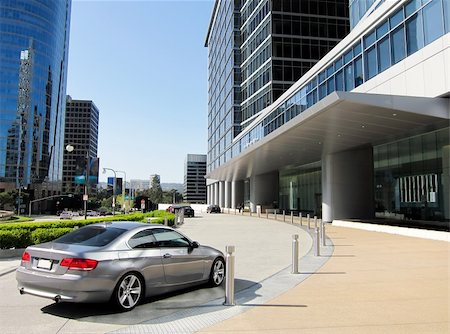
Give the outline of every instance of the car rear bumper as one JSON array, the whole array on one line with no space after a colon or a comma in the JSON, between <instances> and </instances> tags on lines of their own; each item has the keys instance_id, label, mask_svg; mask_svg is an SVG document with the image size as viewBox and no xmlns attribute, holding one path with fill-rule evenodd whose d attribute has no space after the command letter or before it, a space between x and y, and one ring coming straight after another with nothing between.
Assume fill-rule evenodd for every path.
<instances>
[{"instance_id":1,"label":"car rear bumper","mask_svg":"<svg viewBox=\"0 0 450 334\"><path fill-rule=\"evenodd\" d=\"M16 271L17 286L20 294L28 294L44 298L51 299L57 302L61 301L74 302L105 302L110 300L114 287L114 283L107 279L91 278L84 275L77 275L71 274L57 275L39 272L20 267Z\"/></svg>"}]
</instances>

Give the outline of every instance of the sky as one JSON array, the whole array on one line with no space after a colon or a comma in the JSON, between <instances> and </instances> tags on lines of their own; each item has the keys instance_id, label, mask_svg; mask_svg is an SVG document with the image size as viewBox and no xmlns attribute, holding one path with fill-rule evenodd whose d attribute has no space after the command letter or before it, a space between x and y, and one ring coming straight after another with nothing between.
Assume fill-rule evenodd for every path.
<instances>
[{"instance_id":1,"label":"sky","mask_svg":"<svg viewBox=\"0 0 450 334\"><path fill-rule=\"evenodd\" d=\"M73 0L72 5L68 64L67 93L73 99L92 100L99 110L98 155L100 159L100 182L105 182L109 174L102 174L102 167L126 172L126 179L148 179L151 174L160 174L162 183L174 182L183 183L184 173L184 162L187 154L207 154L207 49L204 45L214 0L145 1L115 0Z\"/></svg>"}]
</instances>

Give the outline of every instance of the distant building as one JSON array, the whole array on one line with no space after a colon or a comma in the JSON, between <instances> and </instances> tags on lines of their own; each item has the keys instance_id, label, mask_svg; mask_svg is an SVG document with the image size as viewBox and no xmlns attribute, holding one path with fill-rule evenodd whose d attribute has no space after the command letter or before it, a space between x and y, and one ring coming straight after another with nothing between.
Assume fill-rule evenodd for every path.
<instances>
[{"instance_id":1,"label":"distant building","mask_svg":"<svg viewBox=\"0 0 450 334\"><path fill-rule=\"evenodd\" d=\"M66 193L83 193L87 167L86 169L87 155L89 158L89 181L91 185L97 185L98 181L98 162L97 158L98 138L99 110L91 100L73 100L68 95L66 104L65 129L63 171L63 191ZM74 147L71 152L67 149L68 145Z\"/></svg>"},{"instance_id":2,"label":"distant building","mask_svg":"<svg viewBox=\"0 0 450 334\"><path fill-rule=\"evenodd\" d=\"M206 181L205 177L206 173L206 167L207 155L188 154L185 162L184 185L184 190L183 195L184 201L191 203L206 203Z\"/></svg>"},{"instance_id":3,"label":"distant building","mask_svg":"<svg viewBox=\"0 0 450 334\"><path fill-rule=\"evenodd\" d=\"M156 174L152 174L151 176L150 174L149 181L149 188L152 188L153 187L153 183L155 183L159 185L160 187L160 175Z\"/></svg>"},{"instance_id":4,"label":"distant building","mask_svg":"<svg viewBox=\"0 0 450 334\"><path fill-rule=\"evenodd\" d=\"M130 181L130 185L131 189L136 190L145 190L150 188L150 182L149 180L133 179L131 180Z\"/></svg>"}]
</instances>

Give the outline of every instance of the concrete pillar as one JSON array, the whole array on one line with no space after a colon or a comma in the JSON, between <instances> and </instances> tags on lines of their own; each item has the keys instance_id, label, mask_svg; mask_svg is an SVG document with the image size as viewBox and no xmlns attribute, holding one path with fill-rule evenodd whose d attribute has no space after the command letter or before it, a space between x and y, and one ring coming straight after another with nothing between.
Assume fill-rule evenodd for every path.
<instances>
[{"instance_id":1,"label":"concrete pillar","mask_svg":"<svg viewBox=\"0 0 450 334\"><path fill-rule=\"evenodd\" d=\"M224 184L225 188L225 192L224 207L229 208L231 208L231 182L227 181L225 181Z\"/></svg>"},{"instance_id":2,"label":"concrete pillar","mask_svg":"<svg viewBox=\"0 0 450 334\"><path fill-rule=\"evenodd\" d=\"M212 193L211 188L212 186L211 185L207 185L207 204L210 205L212 204L211 197L211 191Z\"/></svg>"},{"instance_id":3,"label":"concrete pillar","mask_svg":"<svg viewBox=\"0 0 450 334\"><path fill-rule=\"evenodd\" d=\"M363 219L370 219L374 217L374 192L373 181L374 177L373 160L373 150L371 146L365 146L352 150L330 154L323 157L322 162L322 220L325 222L330 222L336 219L358 218Z\"/></svg>"},{"instance_id":4,"label":"concrete pillar","mask_svg":"<svg viewBox=\"0 0 450 334\"><path fill-rule=\"evenodd\" d=\"M219 202L218 204L221 208L224 207L225 203L225 182L223 181L219 181Z\"/></svg>"},{"instance_id":5,"label":"concrete pillar","mask_svg":"<svg viewBox=\"0 0 450 334\"><path fill-rule=\"evenodd\" d=\"M244 202L244 181L240 180L238 181L232 181L231 184L231 208L235 209L239 206Z\"/></svg>"},{"instance_id":6,"label":"concrete pillar","mask_svg":"<svg viewBox=\"0 0 450 334\"><path fill-rule=\"evenodd\" d=\"M217 183L214 183L214 203L212 204L216 205L219 205L219 182L215 182Z\"/></svg>"},{"instance_id":7,"label":"concrete pillar","mask_svg":"<svg viewBox=\"0 0 450 334\"><path fill-rule=\"evenodd\" d=\"M443 197L443 201L442 201L444 217L446 220L450 219L450 211L449 207L450 203L450 193L449 195L450 187L450 146L448 145L442 148L442 188L443 188L441 193Z\"/></svg>"},{"instance_id":8,"label":"concrete pillar","mask_svg":"<svg viewBox=\"0 0 450 334\"><path fill-rule=\"evenodd\" d=\"M263 207L272 207L273 203L276 202L278 203L279 185L279 176L278 171L254 176L250 178L250 208L252 212L256 212L256 206L260 205Z\"/></svg>"}]
</instances>

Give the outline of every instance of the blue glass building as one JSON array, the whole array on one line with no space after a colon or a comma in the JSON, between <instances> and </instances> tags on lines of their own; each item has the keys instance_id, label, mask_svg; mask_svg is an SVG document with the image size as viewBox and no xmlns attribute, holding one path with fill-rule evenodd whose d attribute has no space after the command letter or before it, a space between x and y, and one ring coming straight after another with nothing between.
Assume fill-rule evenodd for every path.
<instances>
[{"instance_id":1,"label":"blue glass building","mask_svg":"<svg viewBox=\"0 0 450 334\"><path fill-rule=\"evenodd\" d=\"M70 24L71 0L0 0L0 191L22 188L39 197L56 194L61 189L66 89L68 49Z\"/></svg>"}]
</instances>

